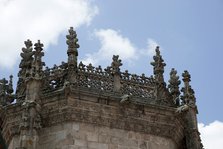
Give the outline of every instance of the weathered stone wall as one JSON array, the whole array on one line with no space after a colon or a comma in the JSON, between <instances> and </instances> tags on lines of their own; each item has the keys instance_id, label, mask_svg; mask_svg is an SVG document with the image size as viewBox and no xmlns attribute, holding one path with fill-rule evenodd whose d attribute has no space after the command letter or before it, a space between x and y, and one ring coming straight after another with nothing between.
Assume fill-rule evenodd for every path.
<instances>
[{"instance_id":1,"label":"weathered stone wall","mask_svg":"<svg viewBox=\"0 0 223 149\"><path fill-rule=\"evenodd\" d=\"M31 142L32 138L26 139L26 143L31 144L37 144L37 149L65 149L74 148L82 149L87 148L94 149L116 149L114 148L128 149L182 149L183 131L183 126L180 120L175 116L175 112L173 108L163 107L164 106L144 105L139 105L128 103L120 104L118 97L106 97L100 96L100 99L97 95L79 92L79 96L71 93L67 98L60 92L55 92L53 95L42 98L41 117L42 122L41 124L41 128L37 130L38 138ZM11 138L7 144L9 144L9 149L14 149L20 146L21 139L24 139L23 135L19 135L18 130L19 132L21 120L19 120L22 116L21 109L21 105L17 104L14 108L8 108L6 115L8 116L17 108L17 115L13 114L12 117L5 120L3 132L5 138ZM30 137L28 133L26 137Z\"/></svg>"},{"instance_id":2,"label":"weathered stone wall","mask_svg":"<svg viewBox=\"0 0 223 149\"><path fill-rule=\"evenodd\" d=\"M92 124L71 122L67 123L60 124L47 128L41 129L38 149L177 149L176 144L170 139L136 132L117 129L113 129L108 127L92 125Z\"/></svg>"}]
</instances>

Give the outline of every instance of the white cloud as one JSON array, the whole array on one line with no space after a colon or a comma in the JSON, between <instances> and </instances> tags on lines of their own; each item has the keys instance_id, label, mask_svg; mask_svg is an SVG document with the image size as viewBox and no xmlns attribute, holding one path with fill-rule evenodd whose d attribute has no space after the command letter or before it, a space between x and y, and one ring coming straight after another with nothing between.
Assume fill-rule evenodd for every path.
<instances>
[{"instance_id":1,"label":"white cloud","mask_svg":"<svg viewBox=\"0 0 223 149\"><path fill-rule=\"evenodd\" d=\"M98 8L92 4L91 0L27 0L0 0L0 63L0 67L12 67L18 57L20 52L23 45L23 41L29 38L34 42L35 42L39 39L44 42L45 48L50 44L55 44L60 34L66 30L72 25L75 29L85 24L88 25L91 21L94 16L98 13Z\"/></svg>"},{"instance_id":2,"label":"white cloud","mask_svg":"<svg viewBox=\"0 0 223 149\"><path fill-rule=\"evenodd\" d=\"M157 42L154 40L150 38L147 40L147 49L145 51L148 56L155 55L155 50L157 46L159 46Z\"/></svg>"},{"instance_id":3,"label":"white cloud","mask_svg":"<svg viewBox=\"0 0 223 149\"><path fill-rule=\"evenodd\" d=\"M94 34L96 38L98 38L100 42L101 46L99 50L97 52L89 54L90 53L86 54L86 57L82 60L84 64L92 63L93 64L97 64L102 63L102 62L107 60L111 60L112 56L115 55L119 55L120 57L123 61L128 61L131 65L134 60L136 60L142 56L150 56L154 55L156 46L159 45L154 40L150 39L148 39L147 45L147 49L138 49L128 38L123 36L120 32L112 29L99 29L101 30L96 30Z\"/></svg>"},{"instance_id":4,"label":"white cloud","mask_svg":"<svg viewBox=\"0 0 223 149\"><path fill-rule=\"evenodd\" d=\"M205 149L222 149L223 139L223 122L217 121L213 121L215 122L208 124L210 125L205 125L202 123L200 123L198 124L199 130L201 134L202 143L203 143Z\"/></svg>"},{"instance_id":5,"label":"white cloud","mask_svg":"<svg viewBox=\"0 0 223 149\"><path fill-rule=\"evenodd\" d=\"M98 38L100 42L101 46L99 50L97 52L90 54L86 54L86 58L83 61L83 63L87 64L88 63L97 64L102 61L106 60L111 59L113 55L119 55L121 60L129 60L136 59L136 49L133 44L132 44L128 38L124 37L118 32L114 30L110 29L102 29L100 30L96 30L94 34L96 38Z\"/></svg>"}]
</instances>

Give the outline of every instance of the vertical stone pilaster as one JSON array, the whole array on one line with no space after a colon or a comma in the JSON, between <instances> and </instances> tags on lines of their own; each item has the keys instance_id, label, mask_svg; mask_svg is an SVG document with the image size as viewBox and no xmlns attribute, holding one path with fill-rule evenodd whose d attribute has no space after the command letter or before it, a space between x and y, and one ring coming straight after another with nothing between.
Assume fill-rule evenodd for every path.
<instances>
[{"instance_id":1,"label":"vertical stone pilaster","mask_svg":"<svg viewBox=\"0 0 223 149\"><path fill-rule=\"evenodd\" d=\"M115 92L119 92L121 87L121 80L120 75L116 74L114 76L114 90Z\"/></svg>"},{"instance_id":2,"label":"vertical stone pilaster","mask_svg":"<svg viewBox=\"0 0 223 149\"><path fill-rule=\"evenodd\" d=\"M203 147L203 145L201 143L200 135L199 135L197 123L197 118L196 114L198 114L196 103L196 99L194 94L194 90L191 87L189 83L191 81L190 79L191 77L188 71L184 71L184 73L182 74L184 85L184 87L180 90L184 93L183 94L181 97L183 105L184 106L186 105L188 108L183 118L185 119L186 124L185 128L186 134L186 142L187 148L196 149L202 149Z\"/></svg>"},{"instance_id":3,"label":"vertical stone pilaster","mask_svg":"<svg viewBox=\"0 0 223 149\"><path fill-rule=\"evenodd\" d=\"M28 67L25 67L26 72L25 74L27 75L21 75L21 78L25 87L25 99L22 104L22 117L19 130L20 136L19 142L20 142L18 147L20 148L27 149L37 149L38 140L39 136L38 135L38 131L41 127L40 111L41 109L40 105L41 99L40 101L41 88L43 76L43 71L42 69L45 64L42 60L42 56L44 56L44 53L42 52L43 48L42 49L43 45L38 39L38 41L35 45L35 51L32 51L32 45L31 41L27 41L29 46L25 50L29 49L29 52L25 54L29 59L27 66ZM26 62L23 60L24 61L22 64ZM23 66L22 69L24 69ZM24 59L26 58L25 56Z\"/></svg>"},{"instance_id":4,"label":"vertical stone pilaster","mask_svg":"<svg viewBox=\"0 0 223 149\"><path fill-rule=\"evenodd\" d=\"M39 113L40 113L40 105L35 102L29 101L27 101L23 103L22 108L23 112L22 117L22 121L20 125L20 147L28 149L37 149L38 141L39 140L38 131L41 127L41 121Z\"/></svg>"}]
</instances>

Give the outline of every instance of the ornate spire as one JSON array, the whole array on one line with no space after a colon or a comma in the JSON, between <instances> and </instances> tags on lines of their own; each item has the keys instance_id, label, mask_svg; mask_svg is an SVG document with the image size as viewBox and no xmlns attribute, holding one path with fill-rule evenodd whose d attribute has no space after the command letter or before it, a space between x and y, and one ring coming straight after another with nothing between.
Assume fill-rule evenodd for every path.
<instances>
[{"instance_id":1,"label":"ornate spire","mask_svg":"<svg viewBox=\"0 0 223 149\"><path fill-rule=\"evenodd\" d=\"M184 87L180 90L184 93L183 94L181 97L182 101L184 104L188 104L192 106L195 106L196 102L196 99L194 93L195 93L193 89L191 87L189 83L191 81L190 79L191 77L188 71L186 69L182 75L184 83Z\"/></svg>"},{"instance_id":2,"label":"ornate spire","mask_svg":"<svg viewBox=\"0 0 223 149\"><path fill-rule=\"evenodd\" d=\"M9 81L4 78L0 80L0 105L4 106L13 102L15 97L14 96L12 93L13 93L13 89L12 80L13 76L11 75L10 74L10 79Z\"/></svg>"},{"instance_id":3,"label":"ornate spire","mask_svg":"<svg viewBox=\"0 0 223 149\"><path fill-rule=\"evenodd\" d=\"M163 74L164 72L164 68L166 65L164 62L164 61L161 55L160 54L159 46L157 46L156 49L156 55L153 57L154 61L155 62L151 62L151 65L154 66L153 71L154 71L155 79L159 84L165 83L164 82Z\"/></svg>"},{"instance_id":4,"label":"ornate spire","mask_svg":"<svg viewBox=\"0 0 223 149\"><path fill-rule=\"evenodd\" d=\"M198 113L198 112L196 104L196 99L194 94L194 90L191 87L189 83L191 81L190 79L191 77L188 71L186 69L182 75L184 83L184 87L180 90L184 93L183 94L181 97L183 104L181 107L187 109L181 111L186 111L185 115L182 115L185 117L183 117L186 123L185 131L186 141L187 148L191 148L202 149L203 147L202 142L201 144L200 134L198 130L196 113L197 115Z\"/></svg>"},{"instance_id":5,"label":"ornate spire","mask_svg":"<svg viewBox=\"0 0 223 149\"><path fill-rule=\"evenodd\" d=\"M177 106L179 106L179 94L180 96L179 86L181 82L179 79L179 76L177 76L177 72L173 67L170 73L170 78L168 87L171 95L172 95L174 101Z\"/></svg>"},{"instance_id":6,"label":"ornate spire","mask_svg":"<svg viewBox=\"0 0 223 149\"><path fill-rule=\"evenodd\" d=\"M22 48L22 53L20 54L21 58L22 58L20 63L19 68L21 68L18 74L19 79L18 80L17 84L16 93L17 102L21 101L19 100L24 100L26 89L25 80L29 77L30 77L32 72L30 71L32 70L33 56L35 54L35 50L34 52L32 46L33 44L31 43L33 42L28 39L27 41L24 41L25 47Z\"/></svg>"},{"instance_id":7,"label":"ornate spire","mask_svg":"<svg viewBox=\"0 0 223 149\"><path fill-rule=\"evenodd\" d=\"M23 58L22 59L19 66L21 69L18 75L20 78L24 78L28 76L30 76L30 72L33 59L33 56L35 52L34 52L32 47L32 43L28 38L28 40L24 42L26 47L22 48L22 53L19 55Z\"/></svg>"},{"instance_id":8,"label":"ornate spire","mask_svg":"<svg viewBox=\"0 0 223 149\"><path fill-rule=\"evenodd\" d=\"M66 42L68 46L67 55L68 53L68 66L73 66L71 67L77 68L77 60L78 52L77 48L79 48L79 46L76 32L73 29L73 27L70 27L69 31L69 35L66 36L67 40Z\"/></svg>"}]
</instances>

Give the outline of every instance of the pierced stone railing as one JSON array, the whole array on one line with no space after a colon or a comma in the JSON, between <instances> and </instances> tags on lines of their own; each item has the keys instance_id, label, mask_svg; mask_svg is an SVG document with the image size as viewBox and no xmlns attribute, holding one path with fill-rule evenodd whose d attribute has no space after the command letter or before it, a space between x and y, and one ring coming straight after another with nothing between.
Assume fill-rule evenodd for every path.
<instances>
[{"instance_id":1,"label":"pierced stone railing","mask_svg":"<svg viewBox=\"0 0 223 149\"><path fill-rule=\"evenodd\" d=\"M43 87L42 89L43 93L51 92L61 88L63 87L65 81L65 77L67 73L67 63L63 62L62 63L62 64L58 66L56 65L55 64L53 68L50 68L46 67L46 69L44 71L43 83Z\"/></svg>"},{"instance_id":2,"label":"pierced stone railing","mask_svg":"<svg viewBox=\"0 0 223 149\"><path fill-rule=\"evenodd\" d=\"M116 82L114 80L114 72L112 71L112 67L108 66L107 68L103 69L100 65L97 67L92 66L92 64L86 65L84 65L81 61L78 66L77 71L73 77L76 77L77 82L68 82L70 83L74 86L79 88L80 89L90 90L94 90L98 92L109 93L113 94L114 93L125 94L137 97L154 99L155 97L155 81L153 77L146 77L144 73L140 76L135 74L131 74L127 71L119 73L120 81L121 86L119 90L120 91L115 90L114 87ZM64 84L69 81L67 80L68 70L67 63L62 62L62 64L58 66L56 65L55 64L53 68L48 68L47 66L44 72L44 78L43 93L49 93L63 88Z\"/></svg>"},{"instance_id":3,"label":"pierced stone railing","mask_svg":"<svg viewBox=\"0 0 223 149\"><path fill-rule=\"evenodd\" d=\"M139 97L146 98L154 98L155 88L155 81L153 77L146 77L145 74L143 74L140 76L139 76L135 74L129 74L128 71L123 72L125 73L121 73L121 85L122 85L121 89L121 93L123 94L127 94Z\"/></svg>"},{"instance_id":4,"label":"pierced stone railing","mask_svg":"<svg viewBox=\"0 0 223 149\"><path fill-rule=\"evenodd\" d=\"M102 66L95 67L90 64L86 66L81 61L78 67L77 80L78 80L77 83L78 87L83 88L87 88L100 91L108 92L112 92L113 90L113 83L112 78L113 80L111 73L106 69L104 70L100 67Z\"/></svg>"}]
</instances>

